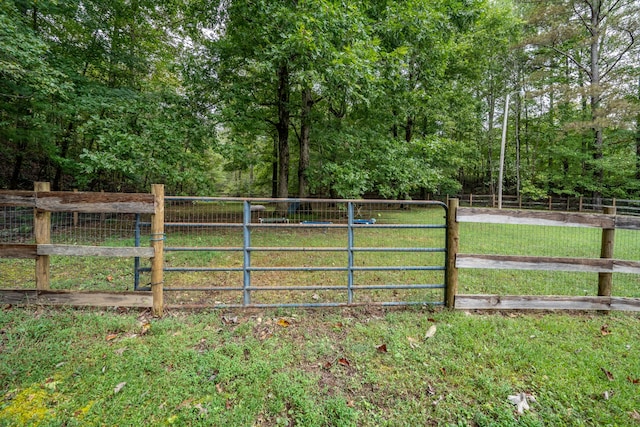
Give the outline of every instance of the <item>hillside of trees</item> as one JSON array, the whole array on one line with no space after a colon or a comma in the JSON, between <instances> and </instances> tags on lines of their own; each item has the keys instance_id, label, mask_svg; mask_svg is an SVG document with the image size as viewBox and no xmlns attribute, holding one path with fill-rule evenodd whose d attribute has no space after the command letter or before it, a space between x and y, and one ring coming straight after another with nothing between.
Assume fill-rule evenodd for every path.
<instances>
[{"instance_id":1,"label":"hillside of trees","mask_svg":"<svg viewBox=\"0 0 640 427\"><path fill-rule=\"evenodd\" d=\"M294 197L300 196L422 198L430 194L496 193L503 119L507 115L504 192L512 194L640 198L640 2L633 0L338 0L4 0L0 8L0 189L31 189L34 181L50 181L55 190L148 191L150 183L164 183L168 194Z\"/></svg>"}]
</instances>

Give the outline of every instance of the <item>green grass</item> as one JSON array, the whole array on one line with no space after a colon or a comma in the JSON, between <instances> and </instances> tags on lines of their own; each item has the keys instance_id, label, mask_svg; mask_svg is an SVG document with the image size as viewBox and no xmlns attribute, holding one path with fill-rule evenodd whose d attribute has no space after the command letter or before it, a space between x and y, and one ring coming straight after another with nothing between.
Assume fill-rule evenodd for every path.
<instances>
[{"instance_id":1,"label":"green grass","mask_svg":"<svg viewBox=\"0 0 640 427\"><path fill-rule=\"evenodd\" d=\"M559 426L640 425L635 418L640 410L640 361L640 316L628 314L477 314L419 309L383 310L370 308L302 311L169 312L164 319L149 319L145 312L4 307L0 312L0 425L62 426L142 425L209 426L396 426L400 425L505 426ZM522 392L531 393L537 400L525 414L518 415L507 396ZM434 324L437 328L434 337L424 340L424 334ZM142 333L145 322L152 322L146 333ZM377 349L384 344L387 352Z\"/></svg>"}]
</instances>

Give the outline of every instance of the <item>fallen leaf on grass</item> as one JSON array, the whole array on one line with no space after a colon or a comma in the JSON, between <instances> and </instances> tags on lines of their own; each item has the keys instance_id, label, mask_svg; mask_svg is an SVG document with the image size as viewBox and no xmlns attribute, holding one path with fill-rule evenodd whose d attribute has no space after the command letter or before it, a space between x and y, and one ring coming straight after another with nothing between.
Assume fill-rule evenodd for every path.
<instances>
[{"instance_id":1,"label":"fallen leaf on grass","mask_svg":"<svg viewBox=\"0 0 640 427\"><path fill-rule=\"evenodd\" d=\"M230 317L232 316L222 316L222 322L226 325L234 324L238 324L238 317L236 316Z\"/></svg>"},{"instance_id":2,"label":"fallen leaf on grass","mask_svg":"<svg viewBox=\"0 0 640 427\"><path fill-rule=\"evenodd\" d=\"M220 394L224 393L223 392L223 389L221 385L221 384L217 383L215 387L216 387L216 391Z\"/></svg>"},{"instance_id":3,"label":"fallen leaf on grass","mask_svg":"<svg viewBox=\"0 0 640 427\"><path fill-rule=\"evenodd\" d=\"M325 370L329 370L332 366L332 363L329 361L328 361L324 363L323 367Z\"/></svg>"},{"instance_id":4,"label":"fallen leaf on grass","mask_svg":"<svg viewBox=\"0 0 640 427\"><path fill-rule=\"evenodd\" d=\"M432 404L434 406L438 405L444 398L444 396L442 395L440 396L439 397L439 398L433 401Z\"/></svg>"},{"instance_id":5,"label":"fallen leaf on grass","mask_svg":"<svg viewBox=\"0 0 640 427\"><path fill-rule=\"evenodd\" d=\"M633 412L629 412L629 416L633 419L637 421L640 421L640 413L636 410L631 411Z\"/></svg>"},{"instance_id":6,"label":"fallen leaf on grass","mask_svg":"<svg viewBox=\"0 0 640 427\"><path fill-rule=\"evenodd\" d=\"M435 390L434 388L430 383L427 388L427 394L431 396L435 395Z\"/></svg>"},{"instance_id":7,"label":"fallen leaf on grass","mask_svg":"<svg viewBox=\"0 0 640 427\"><path fill-rule=\"evenodd\" d=\"M278 325L285 328L289 327L291 323L285 319L281 318L277 321L277 323Z\"/></svg>"},{"instance_id":8,"label":"fallen leaf on grass","mask_svg":"<svg viewBox=\"0 0 640 427\"><path fill-rule=\"evenodd\" d=\"M407 338L409 342L410 347L413 349L420 347L420 345L417 340L411 337L407 337Z\"/></svg>"},{"instance_id":9,"label":"fallen leaf on grass","mask_svg":"<svg viewBox=\"0 0 640 427\"><path fill-rule=\"evenodd\" d=\"M635 384L640 384L640 378L634 378L636 379L629 377L631 376L627 376L627 379L630 383Z\"/></svg>"},{"instance_id":10,"label":"fallen leaf on grass","mask_svg":"<svg viewBox=\"0 0 640 427\"><path fill-rule=\"evenodd\" d=\"M114 350L114 353L119 356L122 356L123 354L127 349L128 348L120 348L116 350Z\"/></svg>"},{"instance_id":11,"label":"fallen leaf on grass","mask_svg":"<svg viewBox=\"0 0 640 427\"><path fill-rule=\"evenodd\" d=\"M612 373L609 371L601 367L602 372L603 372L609 381L614 381L614 377Z\"/></svg>"},{"instance_id":12,"label":"fallen leaf on grass","mask_svg":"<svg viewBox=\"0 0 640 427\"><path fill-rule=\"evenodd\" d=\"M338 363L343 366L348 367L350 367L351 366L349 361L345 358L340 358L339 360L338 358Z\"/></svg>"},{"instance_id":13,"label":"fallen leaf on grass","mask_svg":"<svg viewBox=\"0 0 640 427\"><path fill-rule=\"evenodd\" d=\"M127 383L125 382L120 382L114 389L114 394L116 394L122 390L123 388Z\"/></svg>"},{"instance_id":14,"label":"fallen leaf on grass","mask_svg":"<svg viewBox=\"0 0 640 427\"><path fill-rule=\"evenodd\" d=\"M117 338L118 336L118 334L108 334L105 339L107 340L105 341L111 341Z\"/></svg>"},{"instance_id":15,"label":"fallen leaf on grass","mask_svg":"<svg viewBox=\"0 0 640 427\"><path fill-rule=\"evenodd\" d=\"M519 414L523 414L525 411L531 409L526 399L528 399L532 402L536 401L535 397L527 393L522 392L516 395L508 395L508 399L512 404L516 405L518 415Z\"/></svg>"},{"instance_id":16,"label":"fallen leaf on grass","mask_svg":"<svg viewBox=\"0 0 640 427\"><path fill-rule=\"evenodd\" d=\"M113 276L109 275L106 277L106 279L108 282L112 282L113 280Z\"/></svg>"},{"instance_id":17,"label":"fallen leaf on grass","mask_svg":"<svg viewBox=\"0 0 640 427\"><path fill-rule=\"evenodd\" d=\"M195 405L194 404L194 408L198 409L200 414L206 414L208 413L208 409L201 404L203 403L199 403Z\"/></svg>"},{"instance_id":18,"label":"fallen leaf on grass","mask_svg":"<svg viewBox=\"0 0 640 427\"><path fill-rule=\"evenodd\" d=\"M601 335L604 336L611 334L611 332L608 325L606 324L604 324L600 329Z\"/></svg>"},{"instance_id":19,"label":"fallen leaf on grass","mask_svg":"<svg viewBox=\"0 0 640 427\"><path fill-rule=\"evenodd\" d=\"M147 321L143 323L142 322L140 335L144 335L148 332L151 327L151 323L148 321Z\"/></svg>"},{"instance_id":20,"label":"fallen leaf on grass","mask_svg":"<svg viewBox=\"0 0 640 427\"><path fill-rule=\"evenodd\" d=\"M386 344L383 344L376 347L376 348L379 353L387 353L387 348Z\"/></svg>"},{"instance_id":21,"label":"fallen leaf on grass","mask_svg":"<svg viewBox=\"0 0 640 427\"><path fill-rule=\"evenodd\" d=\"M192 397L181 402L176 408L178 410L182 409L183 408L189 407L191 403L194 399Z\"/></svg>"},{"instance_id":22,"label":"fallen leaf on grass","mask_svg":"<svg viewBox=\"0 0 640 427\"><path fill-rule=\"evenodd\" d=\"M424 338L426 339L424 340L431 338L435 335L437 329L436 325L431 325L430 327L425 334Z\"/></svg>"},{"instance_id":23,"label":"fallen leaf on grass","mask_svg":"<svg viewBox=\"0 0 640 427\"><path fill-rule=\"evenodd\" d=\"M603 396L604 400L608 400L613 396L614 392L613 390L609 391L605 391L603 394Z\"/></svg>"}]
</instances>

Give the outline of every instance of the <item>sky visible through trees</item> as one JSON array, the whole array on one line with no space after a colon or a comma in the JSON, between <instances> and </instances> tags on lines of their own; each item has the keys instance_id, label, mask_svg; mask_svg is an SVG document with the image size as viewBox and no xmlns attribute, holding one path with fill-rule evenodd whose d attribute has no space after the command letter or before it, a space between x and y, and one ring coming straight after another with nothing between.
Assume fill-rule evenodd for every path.
<instances>
[{"instance_id":1,"label":"sky visible through trees","mask_svg":"<svg viewBox=\"0 0 640 427\"><path fill-rule=\"evenodd\" d=\"M0 188L31 189L34 181L50 181L54 190L148 191L150 183L165 183L168 194L227 195L289 197L344 197L423 198L433 194L490 193L497 191L501 130L506 107L508 112L504 189L510 194L640 198L640 2L629 0L419 0L171 0L161 3L151 0L11 0L0 3Z\"/></svg>"}]
</instances>

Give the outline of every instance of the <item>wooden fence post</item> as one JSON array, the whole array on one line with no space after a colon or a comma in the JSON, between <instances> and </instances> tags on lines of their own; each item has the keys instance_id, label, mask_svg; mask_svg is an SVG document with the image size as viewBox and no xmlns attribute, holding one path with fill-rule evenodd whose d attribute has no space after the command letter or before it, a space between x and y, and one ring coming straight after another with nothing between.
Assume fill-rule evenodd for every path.
<instances>
[{"instance_id":1,"label":"wooden fence post","mask_svg":"<svg viewBox=\"0 0 640 427\"><path fill-rule=\"evenodd\" d=\"M160 184L153 184L151 192L154 196L154 201L155 211L151 218L151 236L150 234L151 245L154 249L154 256L151 261L151 284L153 303L153 315L161 317L163 314L163 269L164 259L163 255L164 241L164 185Z\"/></svg>"},{"instance_id":2,"label":"wooden fence post","mask_svg":"<svg viewBox=\"0 0 640 427\"><path fill-rule=\"evenodd\" d=\"M79 222L79 216L78 212L73 212L73 226L76 227L78 226ZM76 193L78 192L78 189L73 189L73 192Z\"/></svg>"},{"instance_id":3,"label":"wooden fence post","mask_svg":"<svg viewBox=\"0 0 640 427\"><path fill-rule=\"evenodd\" d=\"M447 249L446 272L445 306L451 309L455 308L455 297L457 293L458 285L458 272L455 263L459 245L459 225L456 219L457 210L459 203L459 199L450 199L448 204L447 219Z\"/></svg>"},{"instance_id":4,"label":"wooden fence post","mask_svg":"<svg viewBox=\"0 0 640 427\"><path fill-rule=\"evenodd\" d=\"M613 258L614 250L615 227L611 229L602 229L602 235L601 254L600 258L605 259L609 259ZM610 297L612 289L612 273L608 272L599 272L598 289L598 296L605 296ZM616 207L604 207L603 210L604 214L611 215L616 215Z\"/></svg>"},{"instance_id":5,"label":"wooden fence post","mask_svg":"<svg viewBox=\"0 0 640 427\"><path fill-rule=\"evenodd\" d=\"M42 244L51 244L51 213L34 208L34 228L35 242L37 245ZM36 275L36 290L46 290L50 289L50 255L40 255L36 257L35 277ZM34 187L35 192L50 192L50 182L35 182Z\"/></svg>"}]
</instances>

